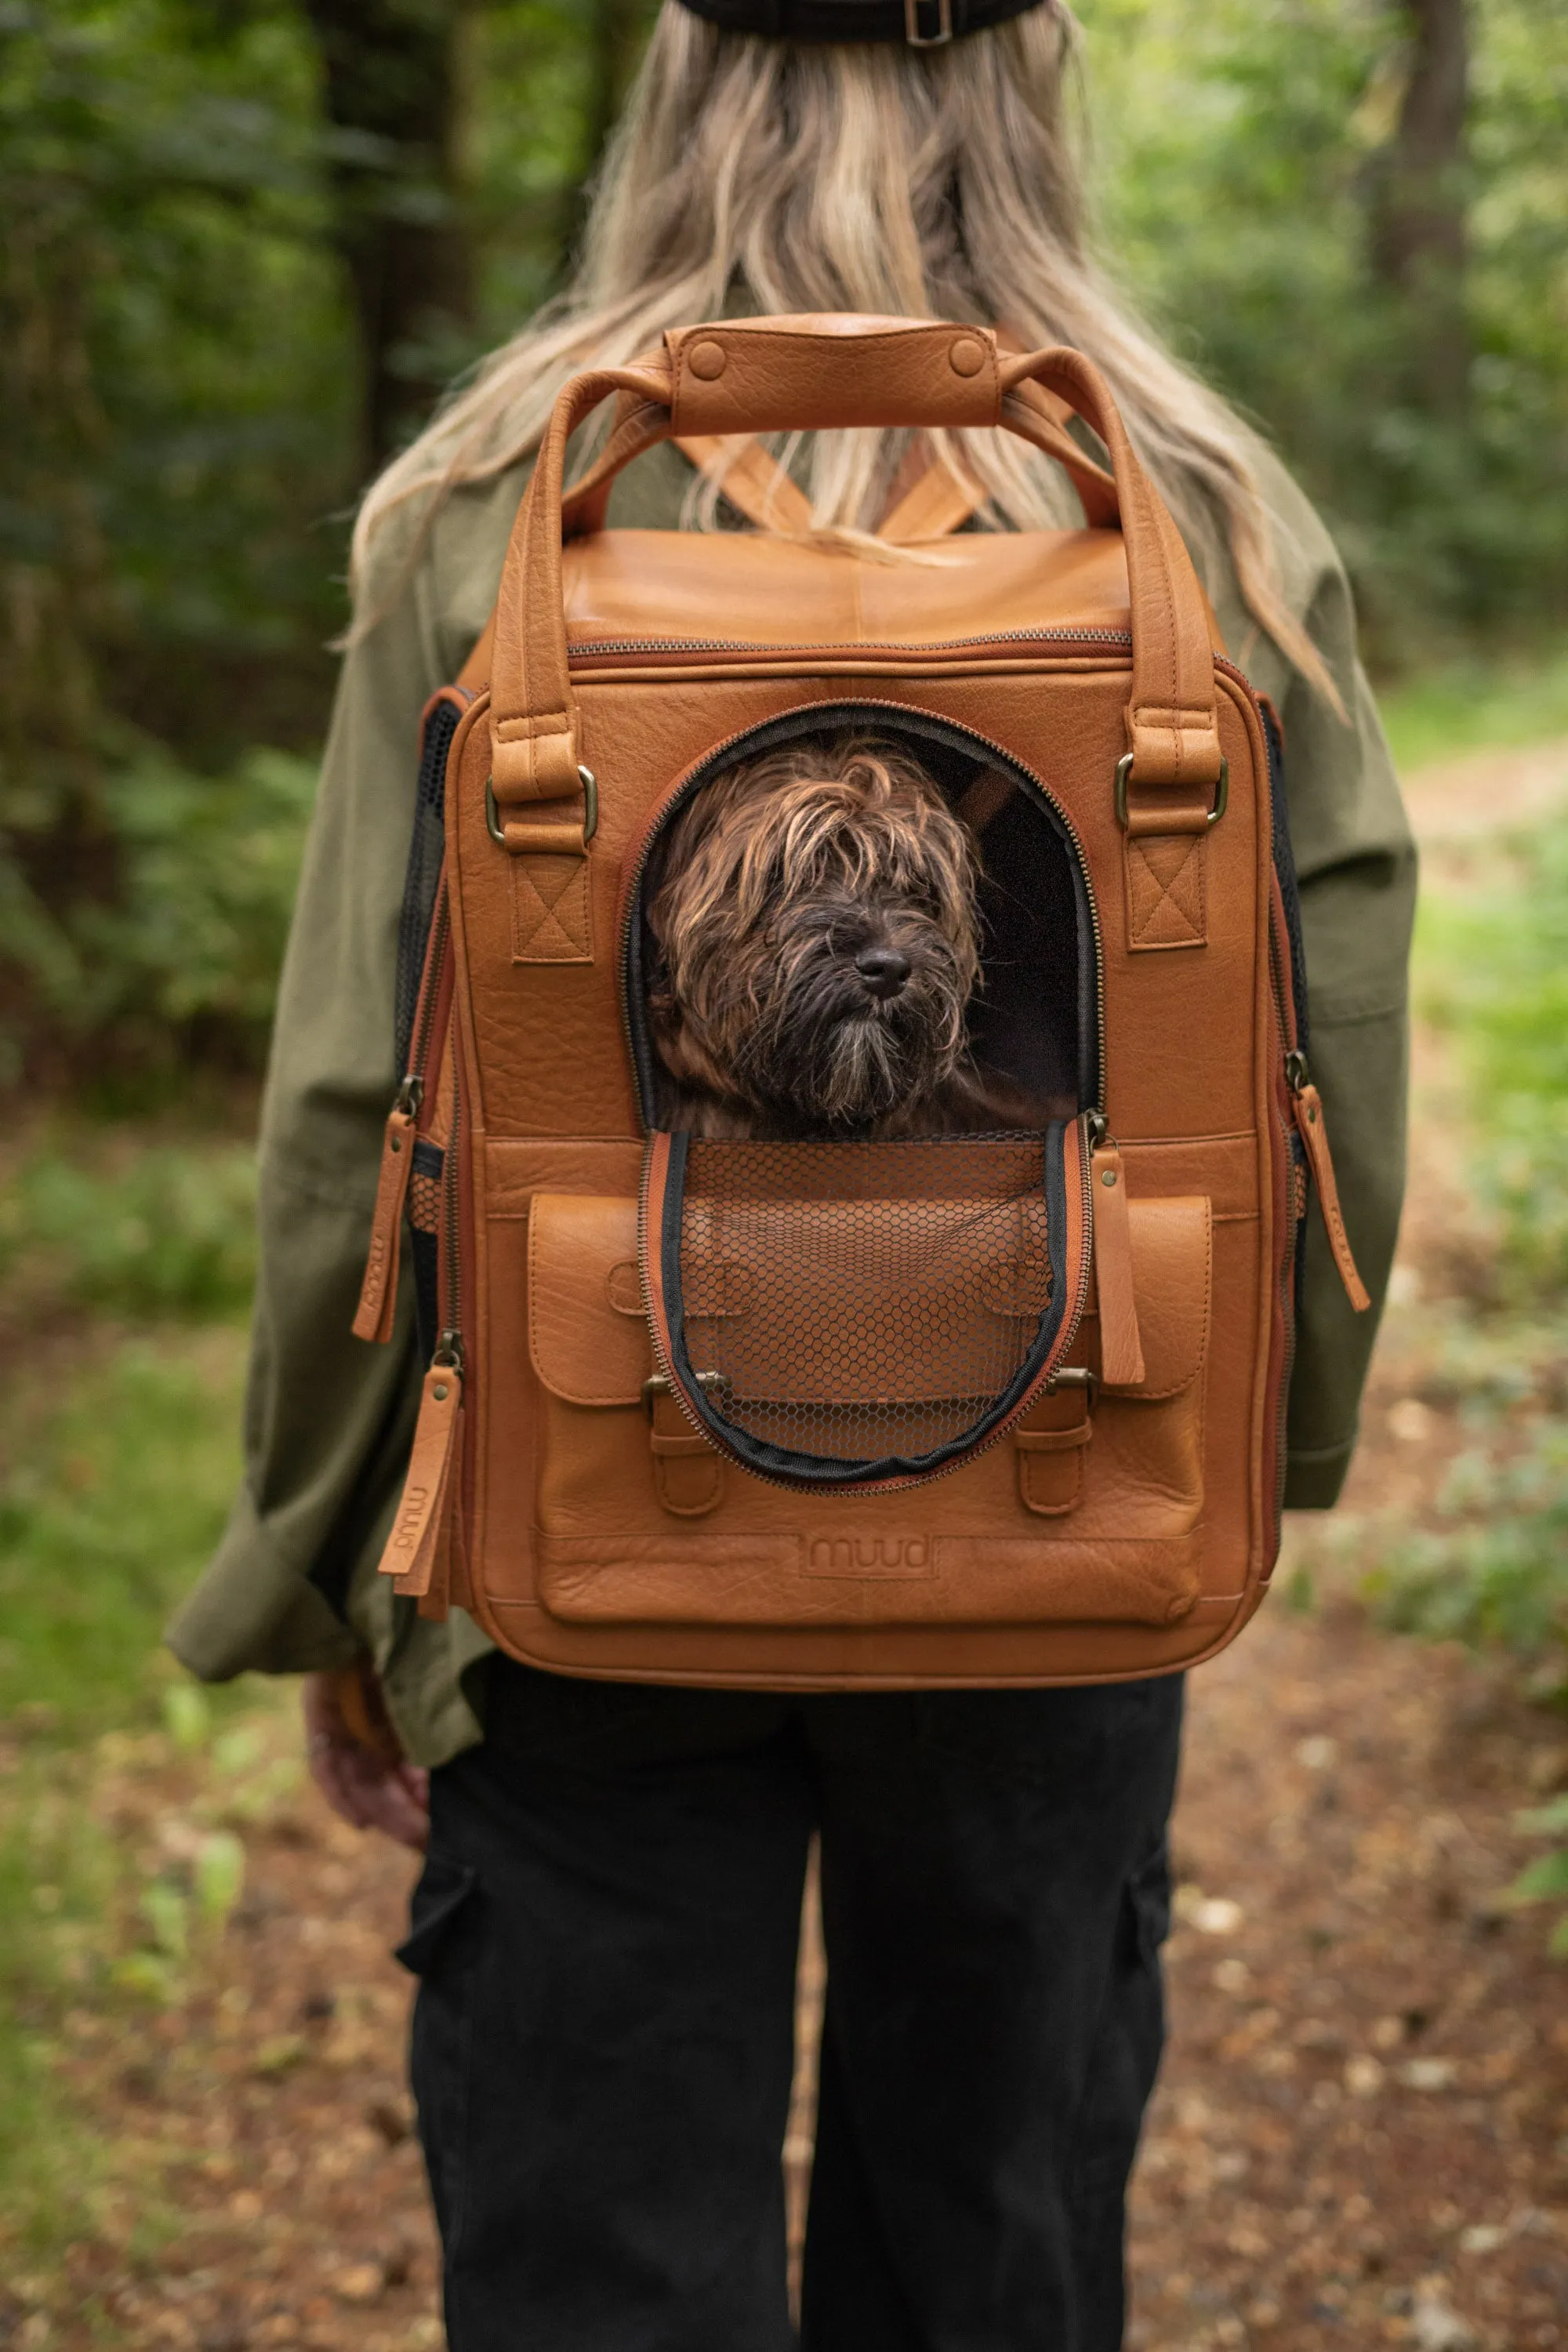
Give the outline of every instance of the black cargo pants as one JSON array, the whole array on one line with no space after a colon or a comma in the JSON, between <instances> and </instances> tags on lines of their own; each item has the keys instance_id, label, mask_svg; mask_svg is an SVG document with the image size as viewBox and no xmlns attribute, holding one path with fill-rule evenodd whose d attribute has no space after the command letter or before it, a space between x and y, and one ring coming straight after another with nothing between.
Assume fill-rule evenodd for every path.
<instances>
[{"instance_id":1,"label":"black cargo pants","mask_svg":"<svg viewBox=\"0 0 1568 2352\"><path fill-rule=\"evenodd\" d=\"M1123 2192L1162 2042L1159 1949L1168 1910L1165 1832L1180 1742L1181 1680L1076 1690L790 1696L575 1683L496 1662L489 1672L487 1742L432 1775L432 1842L403 1957L422 1979L413 2029L413 2082L443 2245L451 2352L789 2352L780 2157L791 2081L794 1978L807 1841L818 1831L829 1981L800 2337L805 2352L1113 2352L1122 2339Z\"/></svg>"}]
</instances>

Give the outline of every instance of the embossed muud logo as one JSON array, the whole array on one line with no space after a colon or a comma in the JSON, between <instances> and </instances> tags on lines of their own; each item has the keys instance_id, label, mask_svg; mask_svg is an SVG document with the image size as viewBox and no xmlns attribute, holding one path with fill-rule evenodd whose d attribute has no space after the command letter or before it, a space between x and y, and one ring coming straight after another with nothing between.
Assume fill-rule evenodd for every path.
<instances>
[{"instance_id":1,"label":"embossed muud logo","mask_svg":"<svg viewBox=\"0 0 1568 2352\"><path fill-rule=\"evenodd\" d=\"M932 1547L929 1536L867 1536L813 1538L808 1549L807 1568L814 1574L845 1577L902 1577L926 1575L932 1573Z\"/></svg>"}]
</instances>

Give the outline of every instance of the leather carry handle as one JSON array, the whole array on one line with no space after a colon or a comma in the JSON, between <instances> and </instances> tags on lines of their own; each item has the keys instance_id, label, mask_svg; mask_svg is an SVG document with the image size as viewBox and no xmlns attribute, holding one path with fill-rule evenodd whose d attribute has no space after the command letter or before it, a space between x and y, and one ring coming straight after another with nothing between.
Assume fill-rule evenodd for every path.
<instances>
[{"instance_id":1,"label":"leather carry handle","mask_svg":"<svg viewBox=\"0 0 1568 2352\"><path fill-rule=\"evenodd\" d=\"M595 464L563 498L563 536L568 539L605 529L611 487L626 466L664 440L674 438L691 462L706 472L718 471L726 495L760 528L801 534L811 529L810 508L793 481L763 454L749 434L738 456L727 456L738 436L679 433L668 406L623 394L611 434ZM1014 389L1012 429L1061 466L1073 483L1089 528L1119 528L1120 510L1114 480L1068 434L1062 421L1071 409L1039 385L1027 383ZM942 535L963 524L985 500L984 485L935 463L885 512L877 530L894 543ZM657 368L660 357L654 355L637 364Z\"/></svg>"},{"instance_id":2,"label":"leather carry handle","mask_svg":"<svg viewBox=\"0 0 1568 2352\"><path fill-rule=\"evenodd\" d=\"M1037 384L1060 398L1098 433L1110 457L1127 553L1134 670L1126 726L1138 800L1128 800L1133 830L1194 831L1207 824L1209 791L1221 773L1214 676L1205 601L1179 532L1136 457L1105 382L1089 361L1067 347L1005 358L989 329L851 316L723 321L668 332L663 360L584 372L557 396L510 545L499 598L490 712L493 792L502 816L536 802L574 800L579 789L577 730L569 669L560 563L563 528L582 528L617 468L653 436L867 425L1004 426L1040 446L1043 431L1059 432L1033 393ZM605 452L569 499L562 491L566 444L580 424L611 394L628 395Z\"/></svg>"}]
</instances>

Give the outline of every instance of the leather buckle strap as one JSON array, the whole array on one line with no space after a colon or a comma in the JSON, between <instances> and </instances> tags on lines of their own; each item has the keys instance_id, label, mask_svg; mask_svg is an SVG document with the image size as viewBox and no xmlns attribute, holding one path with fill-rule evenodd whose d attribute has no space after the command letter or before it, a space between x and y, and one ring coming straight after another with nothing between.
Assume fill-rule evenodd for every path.
<instances>
[{"instance_id":1,"label":"leather buckle strap","mask_svg":"<svg viewBox=\"0 0 1568 2352\"><path fill-rule=\"evenodd\" d=\"M1222 755L1213 803L1195 824L1158 801L1145 822L1140 822L1137 811L1130 818L1128 794L1134 756L1131 751L1119 759L1114 772L1113 803L1117 823L1124 833L1157 833L1163 835L1182 831L1200 831L1216 824L1227 811L1229 781L1228 761ZM1169 803L1168 791L1163 799Z\"/></svg>"},{"instance_id":2,"label":"leather buckle strap","mask_svg":"<svg viewBox=\"0 0 1568 2352\"><path fill-rule=\"evenodd\" d=\"M596 779L593 772L579 763L577 772L583 789L584 814L581 830L566 825L553 824L527 826L503 824L496 799L493 776L487 777L485 791L485 812L487 829L493 841L512 854L548 851L557 855L585 851L598 829L598 801Z\"/></svg>"}]
</instances>

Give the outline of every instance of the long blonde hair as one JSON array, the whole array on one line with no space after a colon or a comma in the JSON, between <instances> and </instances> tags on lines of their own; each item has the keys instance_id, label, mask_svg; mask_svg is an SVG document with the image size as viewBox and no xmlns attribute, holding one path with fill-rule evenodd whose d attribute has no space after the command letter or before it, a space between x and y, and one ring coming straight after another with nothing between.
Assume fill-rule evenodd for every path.
<instances>
[{"instance_id":1,"label":"long blonde hair","mask_svg":"<svg viewBox=\"0 0 1568 2352\"><path fill-rule=\"evenodd\" d=\"M1026 347L1074 344L1103 371L1141 457L1178 520L1211 588L1230 562L1250 614L1297 667L1339 700L1321 657L1279 593L1276 546L1284 525L1266 509L1253 461L1258 441L1225 403L1171 357L1132 315L1089 253L1078 146L1068 102L1079 37L1065 0L1051 0L1003 25L929 50L891 44L811 45L727 32L666 0L595 188L579 265L568 288L488 360L370 488L356 522L350 566L363 630L367 548L383 521L406 501L422 499L425 528L452 488L496 477L533 451L562 383L585 365L620 363L658 345L665 329L723 313L847 310L1002 323ZM873 530L908 436L859 430L816 436L804 471L817 530ZM964 436L963 460L989 493L980 521L990 528L1048 528L1078 519L1071 489L1049 462L1000 433ZM695 483L685 520L711 523L716 493Z\"/></svg>"}]
</instances>

